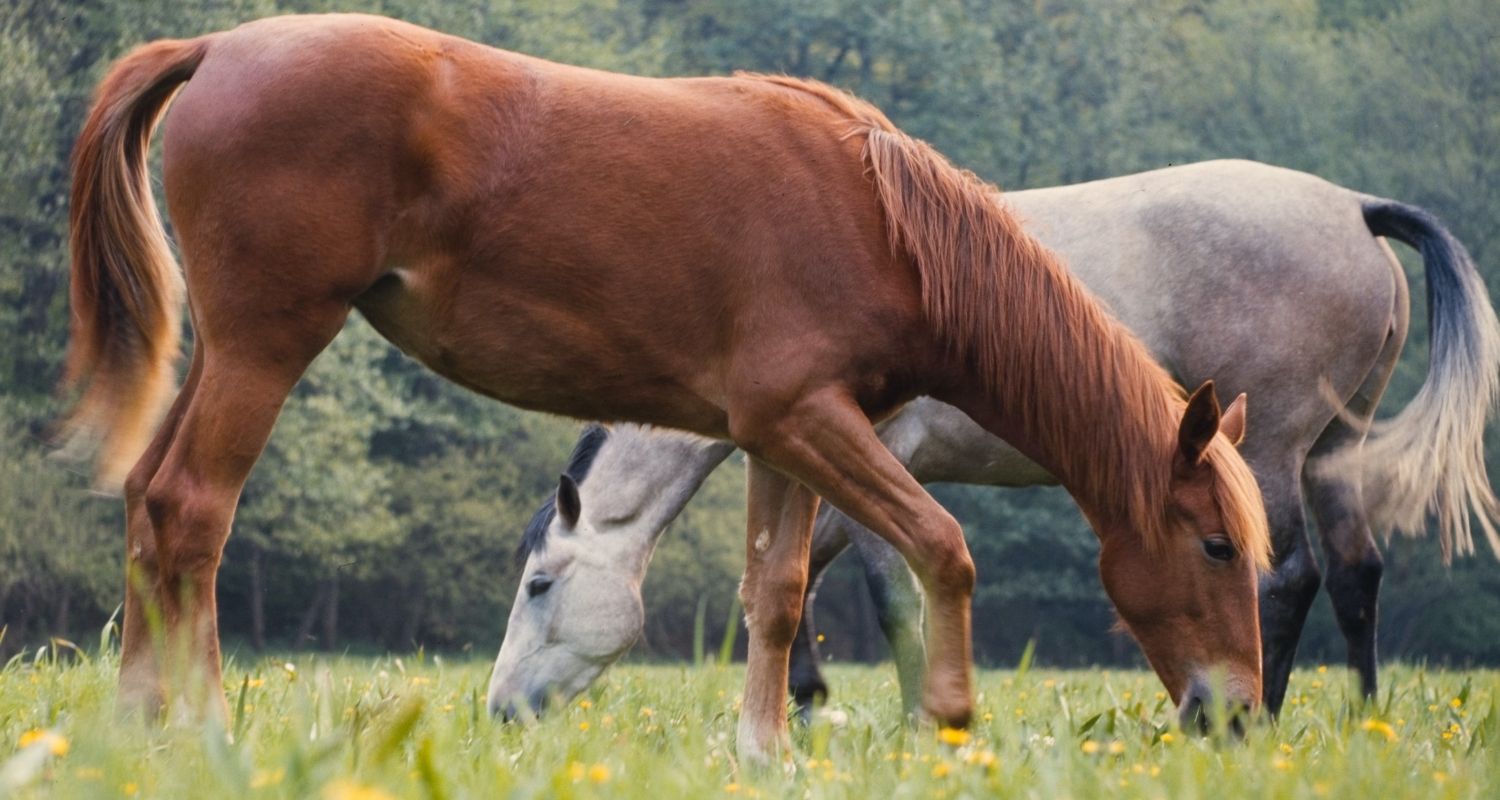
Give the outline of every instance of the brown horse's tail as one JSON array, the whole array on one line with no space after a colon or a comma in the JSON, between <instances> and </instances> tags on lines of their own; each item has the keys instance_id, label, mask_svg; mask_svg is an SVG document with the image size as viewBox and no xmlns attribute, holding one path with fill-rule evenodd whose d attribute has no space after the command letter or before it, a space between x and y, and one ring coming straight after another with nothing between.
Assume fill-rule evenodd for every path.
<instances>
[{"instance_id":1,"label":"brown horse's tail","mask_svg":"<svg viewBox=\"0 0 1500 800\"><path fill-rule=\"evenodd\" d=\"M64 425L68 453L98 445L98 485L114 489L145 448L173 387L183 298L182 277L171 250L152 195L148 163L149 139L163 110L177 89L192 76L206 53L208 38L182 41L166 40L143 46L116 63L102 83L74 150L70 218L70 241L72 254L70 339L63 388L79 392L77 403Z\"/></svg>"},{"instance_id":2,"label":"brown horse's tail","mask_svg":"<svg viewBox=\"0 0 1500 800\"><path fill-rule=\"evenodd\" d=\"M1484 282L1466 248L1433 215L1417 207L1381 198L1365 198L1361 208L1371 234L1397 239L1421 251L1428 285L1430 356L1425 382L1412 400L1397 416L1375 423L1362 447L1349 452L1360 468L1367 515L1376 531L1422 533L1429 514L1435 521L1444 558L1475 551L1470 515L1478 523L1496 556L1500 559L1500 504L1489 485L1483 450L1485 422L1500 400L1500 326Z\"/></svg>"}]
</instances>

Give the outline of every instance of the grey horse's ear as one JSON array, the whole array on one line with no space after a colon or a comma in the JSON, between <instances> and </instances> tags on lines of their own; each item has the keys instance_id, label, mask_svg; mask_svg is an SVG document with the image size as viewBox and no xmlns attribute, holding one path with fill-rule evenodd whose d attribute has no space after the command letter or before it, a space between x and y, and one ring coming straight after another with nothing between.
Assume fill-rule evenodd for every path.
<instances>
[{"instance_id":1,"label":"grey horse's ear","mask_svg":"<svg viewBox=\"0 0 1500 800\"><path fill-rule=\"evenodd\" d=\"M575 528L581 516L581 503L578 486L572 477L565 473L560 476L556 499L556 507L559 515L567 528Z\"/></svg>"},{"instance_id":2,"label":"grey horse's ear","mask_svg":"<svg viewBox=\"0 0 1500 800\"><path fill-rule=\"evenodd\" d=\"M1246 428L1247 401L1246 394L1240 393L1235 399L1222 413L1218 431L1225 436L1232 445L1238 446L1243 442Z\"/></svg>"}]
</instances>

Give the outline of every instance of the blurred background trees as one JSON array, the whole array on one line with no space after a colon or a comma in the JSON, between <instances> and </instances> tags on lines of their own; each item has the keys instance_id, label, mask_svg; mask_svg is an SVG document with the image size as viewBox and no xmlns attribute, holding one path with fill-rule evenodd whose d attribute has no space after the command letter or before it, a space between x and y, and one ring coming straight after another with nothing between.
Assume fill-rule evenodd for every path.
<instances>
[{"instance_id":1,"label":"blurred background trees","mask_svg":"<svg viewBox=\"0 0 1500 800\"><path fill-rule=\"evenodd\" d=\"M1207 0L923 0L343 0L57 1L13 0L0 11L0 619L8 628L3 649L98 627L120 602L122 523L119 501L90 496L80 469L45 458L48 426L60 409L53 391L66 338L66 160L93 87L111 60L150 38L195 35L274 13L359 10L399 17L494 45L577 64L654 75L720 74L739 69L812 76L852 90L882 106L898 124L1007 190L1070 183L1214 157L1247 157L1309 171L1360 190L1418 203L1438 213L1470 248L1496 291L1500 281L1500 19L1491 0L1274 0L1252 4ZM404 358L356 319L301 383L244 495L220 583L225 632L251 646L404 649L419 646L494 652L518 580L510 556L524 521L553 485L578 425L515 411L459 390ZM990 663L1012 663L1029 638L1052 663L1136 663L1135 649L1107 633L1113 617L1094 573L1097 544L1061 491L940 487L937 495L964 521L980 571L975 653ZM1382 603L1385 656L1500 664L1500 568L1486 555L1442 568L1434 541L1392 542ZM712 634L727 619L742 564L742 467L732 458L662 541L646 590L649 623L642 654L686 656L700 600ZM858 569L836 565L819 599L825 652L855 659L882 655ZM1424 284L1418 260L1404 252L1415 290L1413 340L1384 407L1395 410L1414 392L1425 370ZM1302 649L1305 658L1338 661L1343 645L1321 599Z\"/></svg>"}]
</instances>

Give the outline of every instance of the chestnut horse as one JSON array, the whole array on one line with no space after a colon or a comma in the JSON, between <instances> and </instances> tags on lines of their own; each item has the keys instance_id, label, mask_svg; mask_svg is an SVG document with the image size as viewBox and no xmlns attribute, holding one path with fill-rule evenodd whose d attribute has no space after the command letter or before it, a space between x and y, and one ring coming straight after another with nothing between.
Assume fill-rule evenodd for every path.
<instances>
[{"instance_id":1,"label":"chestnut horse","mask_svg":"<svg viewBox=\"0 0 1500 800\"><path fill-rule=\"evenodd\" d=\"M966 726L971 712L969 601L975 573L958 526L882 445L871 424L921 393L948 401L1043 465L1072 492L1101 536L1104 585L1176 700L1191 708L1205 702L1210 669L1223 670L1227 702L1255 704L1261 689L1256 574L1269 560L1264 510L1251 473L1233 446L1243 426L1243 402L1221 415L1210 384L1190 399L980 181L897 129L875 108L822 84L768 76L654 80L557 65L378 17L338 15L274 18L190 40L152 42L121 60L105 78L76 147L72 204L72 336L67 379L82 391L72 430L100 440L102 480L124 479L129 569L120 701L152 711L168 699L223 714L214 581L238 496L294 383L356 308L390 341L451 380L512 405L576 417L649 423L731 440L750 454L746 570L741 590L751 639L738 747L746 761L765 762L786 753L786 669L807 579L811 530L820 496L892 543L914 568L931 602L924 710L943 725ZM177 94L163 134L164 190L184 261L180 279L152 201L146 155L154 123ZM183 301L197 333L186 381L149 444L145 440L170 385ZM148 606L159 608L165 643L155 648L146 630Z\"/></svg>"}]
</instances>

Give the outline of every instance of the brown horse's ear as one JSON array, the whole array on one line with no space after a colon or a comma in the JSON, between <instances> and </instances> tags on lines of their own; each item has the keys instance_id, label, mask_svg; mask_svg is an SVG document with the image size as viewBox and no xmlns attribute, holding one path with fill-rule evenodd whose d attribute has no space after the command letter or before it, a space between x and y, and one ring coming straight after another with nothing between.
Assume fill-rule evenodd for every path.
<instances>
[{"instance_id":1,"label":"brown horse's ear","mask_svg":"<svg viewBox=\"0 0 1500 800\"><path fill-rule=\"evenodd\" d=\"M1219 425L1219 431L1236 447L1240 445L1244 439L1246 423L1246 394L1241 392L1223 413Z\"/></svg>"},{"instance_id":2,"label":"brown horse's ear","mask_svg":"<svg viewBox=\"0 0 1500 800\"><path fill-rule=\"evenodd\" d=\"M1213 381L1209 379L1190 396L1179 430L1179 453L1188 465L1199 465L1212 439L1219 430L1221 415Z\"/></svg>"},{"instance_id":3,"label":"brown horse's ear","mask_svg":"<svg viewBox=\"0 0 1500 800\"><path fill-rule=\"evenodd\" d=\"M557 512L567 528L571 529L576 527L581 515L581 501L577 484L572 477L565 473L560 476L556 500Z\"/></svg>"}]
</instances>

